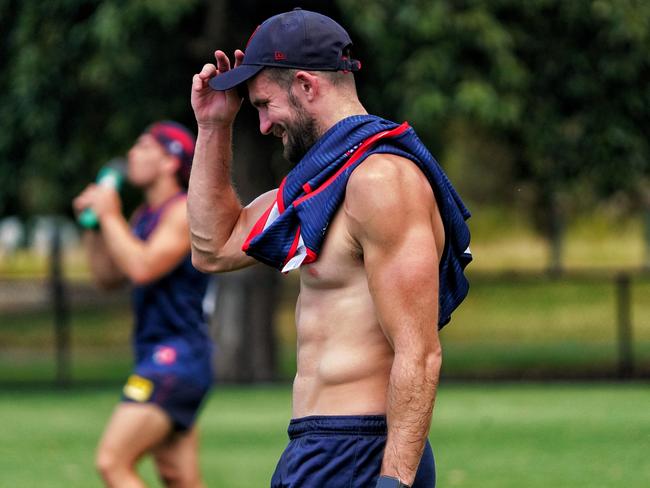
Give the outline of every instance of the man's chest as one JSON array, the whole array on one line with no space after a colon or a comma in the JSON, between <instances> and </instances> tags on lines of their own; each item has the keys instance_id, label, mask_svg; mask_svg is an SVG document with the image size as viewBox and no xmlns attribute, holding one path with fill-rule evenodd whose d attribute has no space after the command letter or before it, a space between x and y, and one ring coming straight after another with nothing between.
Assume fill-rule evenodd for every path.
<instances>
[{"instance_id":1,"label":"man's chest","mask_svg":"<svg viewBox=\"0 0 650 488\"><path fill-rule=\"evenodd\" d=\"M345 287L353 279L358 277L359 273L364 273L362 252L358 244L348 231L345 214L340 208L329 225L317 260L313 263L301 266L301 280L304 285L316 288L334 288Z\"/></svg>"}]
</instances>

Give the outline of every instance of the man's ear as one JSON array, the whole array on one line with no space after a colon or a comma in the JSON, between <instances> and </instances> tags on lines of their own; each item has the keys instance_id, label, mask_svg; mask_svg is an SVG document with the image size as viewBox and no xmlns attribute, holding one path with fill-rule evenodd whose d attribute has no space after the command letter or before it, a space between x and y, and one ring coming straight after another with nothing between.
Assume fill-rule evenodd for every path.
<instances>
[{"instance_id":1,"label":"man's ear","mask_svg":"<svg viewBox=\"0 0 650 488\"><path fill-rule=\"evenodd\" d=\"M180 159L176 156L169 154L165 155L164 165L167 173L174 175L181 169L181 163Z\"/></svg>"},{"instance_id":2,"label":"man's ear","mask_svg":"<svg viewBox=\"0 0 650 488\"><path fill-rule=\"evenodd\" d=\"M305 100L309 102L313 101L319 93L320 89L320 80L318 76L312 73L305 71L299 71L295 74L294 81L294 86L298 93L300 93Z\"/></svg>"}]
</instances>

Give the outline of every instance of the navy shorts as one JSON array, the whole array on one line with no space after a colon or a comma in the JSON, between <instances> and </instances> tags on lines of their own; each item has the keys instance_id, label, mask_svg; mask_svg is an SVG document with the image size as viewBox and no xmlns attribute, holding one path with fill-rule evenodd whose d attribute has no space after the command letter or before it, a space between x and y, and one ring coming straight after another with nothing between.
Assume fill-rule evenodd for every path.
<instances>
[{"instance_id":1,"label":"navy shorts","mask_svg":"<svg viewBox=\"0 0 650 488\"><path fill-rule=\"evenodd\" d=\"M153 370L137 370L130 376L122 390L122 402L148 403L158 405L168 414L172 421L174 431L185 431L190 429L194 423L203 401L210 388L210 383L196 382L189 378L168 372L157 372Z\"/></svg>"},{"instance_id":2,"label":"navy shorts","mask_svg":"<svg viewBox=\"0 0 650 488\"><path fill-rule=\"evenodd\" d=\"M387 434L387 426L385 416L311 416L291 420L288 430L290 441L279 461L271 481L271 488L373 488L379 476ZM435 465L431 447L428 440L412 488L435 488Z\"/></svg>"},{"instance_id":3,"label":"navy shorts","mask_svg":"<svg viewBox=\"0 0 650 488\"><path fill-rule=\"evenodd\" d=\"M190 429L194 423L201 406L213 382L211 348L195 349L182 338L172 338L163 342L152 344L145 344L136 348L137 364L132 374L123 388L122 401L127 402L148 403L157 405L164 410L171 420L175 431L185 431Z\"/></svg>"}]
</instances>

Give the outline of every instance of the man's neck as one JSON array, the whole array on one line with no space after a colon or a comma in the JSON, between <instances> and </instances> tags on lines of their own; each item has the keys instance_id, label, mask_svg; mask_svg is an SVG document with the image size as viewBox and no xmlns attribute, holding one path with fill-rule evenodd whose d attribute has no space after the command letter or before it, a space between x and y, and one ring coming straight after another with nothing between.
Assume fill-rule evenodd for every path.
<instances>
[{"instance_id":1,"label":"man's neck","mask_svg":"<svg viewBox=\"0 0 650 488\"><path fill-rule=\"evenodd\" d=\"M181 191L181 188L178 184L175 179L161 178L145 189L144 191L146 203L152 208L156 208Z\"/></svg>"},{"instance_id":2,"label":"man's neck","mask_svg":"<svg viewBox=\"0 0 650 488\"><path fill-rule=\"evenodd\" d=\"M340 121L346 118L356 115L367 115L368 113L360 102L356 101L354 102L344 103L339 106L333 105L336 109L324 111L318 118L317 117L319 130L321 136Z\"/></svg>"}]
</instances>

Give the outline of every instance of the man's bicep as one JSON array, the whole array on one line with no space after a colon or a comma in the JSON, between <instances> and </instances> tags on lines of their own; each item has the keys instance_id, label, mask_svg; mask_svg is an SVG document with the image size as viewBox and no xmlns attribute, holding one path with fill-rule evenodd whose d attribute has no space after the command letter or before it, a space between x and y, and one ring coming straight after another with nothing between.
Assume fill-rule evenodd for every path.
<instances>
[{"instance_id":1,"label":"man's bicep","mask_svg":"<svg viewBox=\"0 0 650 488\"><path fill-rule=\"evenodd\" d=\"M350 218L352 235L362 248L369 287L380 323L387 337L394 347L434 335L437 330L438 298L438 271L439 261L433 224L436 207L430 185L422 179L420 171L409 162L397 160L382 160L357 175L346 195L346 210Z\"/></svg>"},{"instance_id":2,"label":"man's bicep","mask_svg":"<svg viewBox=\"0 0 650 488\"><path fill-rule=\"evenodd\" d=\"M259 196L249 204L243 208L229 238L223 248L219 258L229 263L227 267L230 270L238 269L258 263L255 259L245 254L242 248L251 231L257 222L266 211L275 201L277 194L277 188Z\"/></svg>"},{"instance_id":3,"label":"man's bicep","mask_svg":"<svg viewBox=\"0 0 650 488\"><path fill-rule=\"evenodd\" d=\"M232 245L235 251L243 252L242 248L251 231L255 225L262 216L275 201L277 196L277 188L259 196L249 204L243 208L229 241L229 245Z\"/></svg>"},{"instance_id":4,"label":"man's bicep","mask_svg":"<svg viewBox=\"0 0 650 488\"><path fill-rule=\"evenodd\" d=\"M379 321L384 332L394 348L418 346L417 342L434 336L437 329L438 307L438 259L430 229L423 226L420 230L412 229L405 234L388 240L367 238L363 244L364 260L369 286Z\"/></svg>"}]
</instances>

